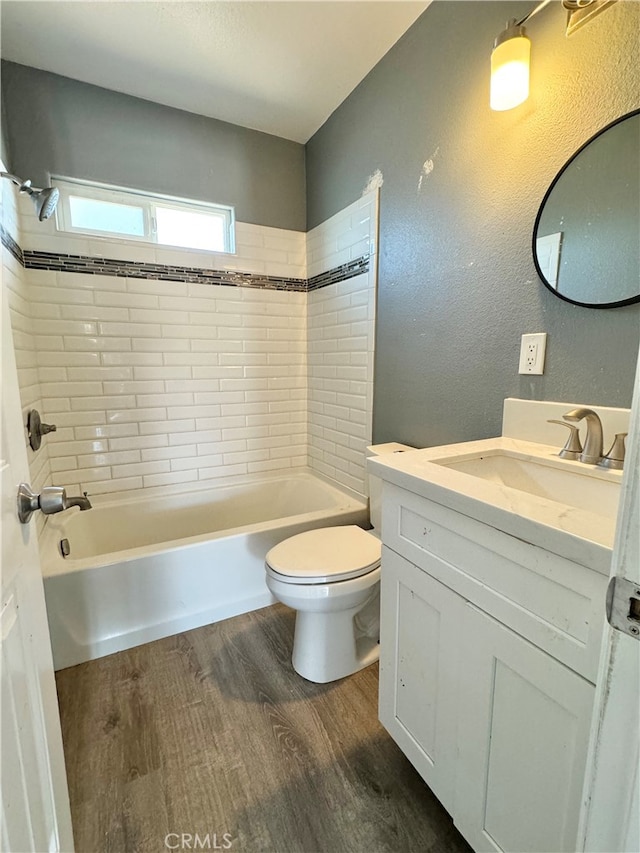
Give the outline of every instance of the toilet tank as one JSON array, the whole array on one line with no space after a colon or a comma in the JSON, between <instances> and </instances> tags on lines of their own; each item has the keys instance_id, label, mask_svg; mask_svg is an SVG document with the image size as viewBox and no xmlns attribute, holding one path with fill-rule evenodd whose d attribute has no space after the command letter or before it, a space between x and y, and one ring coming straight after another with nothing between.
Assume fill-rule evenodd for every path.
<instances>
[{"instance_id":1,"label":"toilet tank","mask_svg":"<svg viewBox=\"0 0 640 853\"><path fill-rule=\"evenodd\" d=\"M370 519L373 529L379 532L381 529L381 502L382 482L380 478L374 475L369 472L369 466L367 466L367 484L370 508ZM410 446L394 442L390 442L382 444L367 446L365 455L367 459L371 457L407 451L416 449Z\"/></svg>"}]
</instances>

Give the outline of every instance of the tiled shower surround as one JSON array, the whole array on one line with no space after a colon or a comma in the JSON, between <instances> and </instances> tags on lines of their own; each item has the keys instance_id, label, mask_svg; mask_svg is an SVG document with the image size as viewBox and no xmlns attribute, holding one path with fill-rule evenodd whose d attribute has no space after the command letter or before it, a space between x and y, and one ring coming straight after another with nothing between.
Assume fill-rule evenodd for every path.
<instances>
[{"instance_id":1,"label":"tiled shower surround","mask_svg":"<svg viewBox=\"0 0 640 853\"><path fill-rule=\"evenodd\" d=\"M165 486L205 487L222 477L308 466L362 494L364 486L364 446L370 442L375 268L375 256L371 254L377 219L377 197L368 195L308 234L237 223L237 255L217 255L58 235L51 222L38 223L27 200L20 199L21 235L15 238L23 252L24 270L5 247L3 254L25 279L26 295L14 301L12 319L19 349L27 314L34 366L21 383L25 412L39 399L44 421L57 423L58 431L45 438L44 480L93 495ZM5 222L12 237L15 225Z\"/></svg>"}]
</instances>

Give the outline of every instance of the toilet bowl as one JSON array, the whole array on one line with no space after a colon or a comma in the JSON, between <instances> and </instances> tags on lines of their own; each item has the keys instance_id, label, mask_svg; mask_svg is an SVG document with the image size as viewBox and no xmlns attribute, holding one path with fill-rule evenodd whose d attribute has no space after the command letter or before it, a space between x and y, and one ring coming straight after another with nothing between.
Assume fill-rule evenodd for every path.
<instances>
[{"instance_id":1,"label":"toilet bowl","mask_svg":"<svg viewBox=\"0 0 640 853\"><path fill-rule=\"evenodd\" d=\"M297 611L292 656L292 663L296 672L307 680L318 683L330 682L354 673L379 659L379 606L381 543L377 532L380 528L380 488L373 477L368 477L368 483L371 500L371 518L375 530L366 531L354 525L316 529L293 536L275 546L268 552L265 562L267 586L276 599ZM396 442L367 448L368 456L414 449Z\"/></svg>"}]
</instances>

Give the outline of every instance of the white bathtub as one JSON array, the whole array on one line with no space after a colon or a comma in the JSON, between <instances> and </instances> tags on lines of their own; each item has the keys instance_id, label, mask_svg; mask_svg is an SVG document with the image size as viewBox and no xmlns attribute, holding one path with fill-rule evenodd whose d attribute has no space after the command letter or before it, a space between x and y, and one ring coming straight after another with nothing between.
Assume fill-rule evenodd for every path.
<instances>
[{"instance_id":1,"label":"white bathtub","mask_svg":"<svg viewBox=\"0 0 640 853\"><path fill-rule=\"evenodd\" d=\"M308 529L336 524L368 524L366 503L305 472L249 480L205 490L124 498L119 500L96 498L90 511L75 509L49 517L40 544L46 598L55 667L59 669L265 606L274 601L265 584L264 557L270 548L283 539ZM68 539L70 554L62 557L61 542Z\"/></svg>"}]
</instances>

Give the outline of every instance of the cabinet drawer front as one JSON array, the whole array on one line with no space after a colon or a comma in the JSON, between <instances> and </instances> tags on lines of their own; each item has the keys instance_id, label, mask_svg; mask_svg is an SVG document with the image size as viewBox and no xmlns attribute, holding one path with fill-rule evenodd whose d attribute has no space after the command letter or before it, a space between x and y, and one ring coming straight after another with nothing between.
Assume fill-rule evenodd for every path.
<instances>
[{"instance_id":1,"label":"cabinet drawer front","mask_svg":"<svg viewBox=\"0 0 640 853\"><path fill-rule=\"evenodd\" d=\"M464 597L474 601L480 607L591 681L595 681L604 620L604 607L607 578L572 562L407 491L385 483L383 506L383 540L394 550Z\"/></svg>"},{"instance_id":2,"label":"cabinet drawer front","mask_svg":"<svg viewBox=\"0 0 640 853\"><path fill-rule=\"evenodd\" d=\"M460 615L464 609L464 600L385 547L383 555L385 569L382 577L381 602L379 717L382 723L445 807L451 812L453 801L453 785L455 766L455 683L459 669L457 657L459 645L455 636Z\"/></svg>"}]
</instances>

